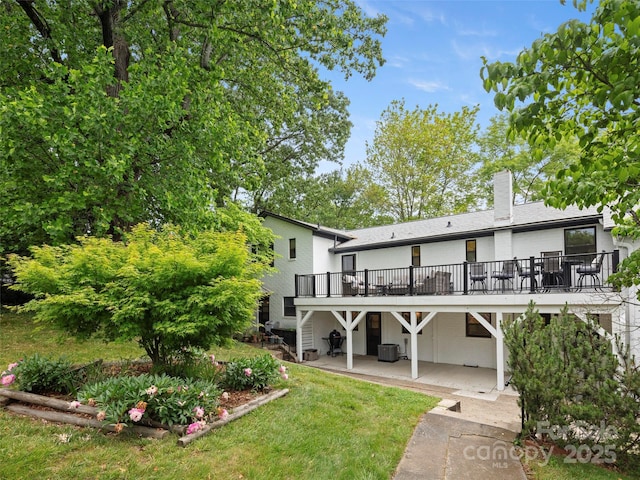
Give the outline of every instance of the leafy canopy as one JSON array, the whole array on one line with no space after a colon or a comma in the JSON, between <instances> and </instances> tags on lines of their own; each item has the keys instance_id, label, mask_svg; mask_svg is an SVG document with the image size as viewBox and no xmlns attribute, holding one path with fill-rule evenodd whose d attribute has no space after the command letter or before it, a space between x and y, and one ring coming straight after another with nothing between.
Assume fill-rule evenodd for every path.
<instances>
[{"instance_id":1,"label":"leafy canopy","mask_svg":"<svg viewBox=\"0 0 640 480\"><path fill-rule=\"evenodd\" d=\"M472 149L476 139L478 127L475 122L478 107L470 108L465 107L459 112L448 114L438 112L437 105L432 105L425 109L416 108L411 111L406 108L403 100L393 102L382 114L377 124L372 144L367 145L367 166L374 181L384 189L386 196L382 207L397 221L407 221L469 211L474 205L475 197L470 173L478 160Z\"/></svg>"},{"instance_id":2,"label":"leafy canopy","mask_svg":"<svg viewBox=\"0 0 640 480\"><path fill-rule=\"evenodd\" d=\"M544 35L519 54L515 63L485 62L481 72L486 90L495 92L495 105L510 112L510 123L513 131L525 137L537 155L561 141L577 139L581 154L558 172L556 178L550 180L544 193L547 204L561 209L568 205L609 207L617 226L616 233L634 238L640 237L640 96L640 3L634 0L601 0L596 7L589 24L572 20L561 25L555 33ZM635 252L622 263L620 278L624 284L637 284L640 273L640 253ZM579 8L586 8L587 1L573 2Z\"/></svg>"},{"instance_id":3,"label":"leafy canopy","mask_svg":"<svg viewBox=\"0 0 640 480\"><path fill-rule=\"evenodd\" d=\"M270 185L289 177L290 172L311 171L320 160L338 161L349 129L346 98L320 77L319 67L341 70L346 77L356 73L370 80L383 62L379 37L385 33L385 16L368 17L352 0L214 1L79 0L70 7L62 2L14 1L0 2L0 29L4 48L0 61L0 184L4 199L0 204L0 247L5 252L26 252L29 245L72 243L76 235L118 236L137 223L170 223L188 226L210 226L212 205L224 205L233 194L243 189L259 199L263 179L268 172Z\"/></svg>"},{"instance_id":4,"label":"leafy canopy","mask_svg":"<svg viewBox=\"0 0 640 480\"><path fill-rule=\"evenodd\" d=\"M95 335L108 341L136 339L156 365L166 365L176 353L185 347L209 348L213 344L222 344L234 334L245 330L254 318L256 305L262 293L260 277L269 270L267 264L251 254L245 233L205 231L191 236L169 225L158 231L143 224L137 226L119 243L106 238L82 237L75 245L33 247L31 258L12 255L10 261L18 280L16 287L37 297L21 308L35 312L37 320L49 322L83 339Z\"/></svg>"}]
</instances>

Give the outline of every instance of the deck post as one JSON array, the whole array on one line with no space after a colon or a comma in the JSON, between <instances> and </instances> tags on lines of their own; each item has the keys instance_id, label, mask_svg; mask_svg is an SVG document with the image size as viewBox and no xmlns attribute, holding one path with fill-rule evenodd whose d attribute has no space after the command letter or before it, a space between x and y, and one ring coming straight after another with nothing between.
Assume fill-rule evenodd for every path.
<instances>
[{"instance_id":1,"label":"deck post","mask_svg":"<svg viewBox=\"0 0 640 480\"><path fill-rule=\"evenodd\" d=\"M502 328L503 314L500 310L496 315L496 354L497 388L498 391L503 391L505 387L504 360L504 337Z\"/></svg>"},{"instance_id":2,"label":"deck post","mask_svg":"<svg viewBox=\"0 0 640 480\"><path fill-rule=\"evenodd\" d=\"M301 362L303 358L302 345L302 313L300 308L296 308L296 354L299 362Z\"/></svg>"},{"instance_id":3,"label":"deck post","mask_svg":"<svg viewBox=\"0 0 640 480\"><path fill-rule=\"evenodd\" d=\"M347 369L352 371L353 367L353 347L352 349L353 341L353 323L352 312L349 310L347 310L345 319L346 323L346 328L347 358Z\"/></svg>"},{"instance_id":4,"label":"deck post","mask_svg":"<svg viewBox=\"0 0 640 480\"><path fill-rule=\"evenodd\" d=\"M414 380L418 378L418 349L417 326L417 317L415 311L410 311L411 331L411 375Z\"/></svg>"}]
</instances>

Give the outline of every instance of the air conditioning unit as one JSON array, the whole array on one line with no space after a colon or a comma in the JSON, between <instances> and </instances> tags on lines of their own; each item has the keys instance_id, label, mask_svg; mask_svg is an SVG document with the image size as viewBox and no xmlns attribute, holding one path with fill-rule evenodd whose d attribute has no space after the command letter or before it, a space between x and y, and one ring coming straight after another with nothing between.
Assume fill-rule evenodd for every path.
<instances>
[{"instance_id":1,"label":"air conditioning unit","mask_svg":"<svg viewBox=\"0 0 640 480\"><path fill-rule=\"evenodd\" d=\"M399 357L399 344L379 344L378 347L378 361L390 362L394 362L398 361Z\"/></svg>"}]
</instances>

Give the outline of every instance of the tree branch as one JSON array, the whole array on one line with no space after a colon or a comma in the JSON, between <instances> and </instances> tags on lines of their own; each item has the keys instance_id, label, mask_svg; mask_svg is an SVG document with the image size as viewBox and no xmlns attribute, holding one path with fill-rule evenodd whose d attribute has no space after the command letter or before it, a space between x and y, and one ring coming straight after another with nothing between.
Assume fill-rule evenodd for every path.
<instances>
[{"instance_id":1,"label":"tree branch","mask_svg":"<svg viewBox=\"0 0 640 480\"><path fill-rule=\"evenodd\" d=\"M42 37L48 40L52 41L51 29L47 22L37 10L33 7L34 0L16 0L18 4L30 19L35 28L36 28ZM62 58L56 46L50 45L50 50L52 58L55 62L62 64L63 62Z\"/></svg>"}]
</instances>

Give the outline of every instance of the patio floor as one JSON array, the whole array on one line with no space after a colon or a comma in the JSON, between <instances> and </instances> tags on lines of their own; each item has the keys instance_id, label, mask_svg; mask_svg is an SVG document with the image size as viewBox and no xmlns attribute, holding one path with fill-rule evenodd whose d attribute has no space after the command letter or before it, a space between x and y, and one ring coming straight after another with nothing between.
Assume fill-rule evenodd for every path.
<instances>
[{"instance_id":1,"label":"patio floor","mask_svg":"<svg viewBox=\"0 0 640 480\"><path fill-rule=\"evenodd\" d=\"M457 365L418 361L418 379L411 379L411 361L404 359L393 362L378 361L376 356L353 355L353 369L347 371L347 355L337 355L333 357L327 355L322 355L316 360L305 362L306 365L334 371L364 375L375 376L447 389L452 394L487 400L495 400L500 395L518 395L509 385L502 392L496 389L497 375L495 369L476 367L468 367Z\"/></svg>"}]
</instances>

